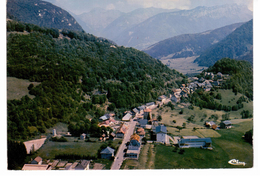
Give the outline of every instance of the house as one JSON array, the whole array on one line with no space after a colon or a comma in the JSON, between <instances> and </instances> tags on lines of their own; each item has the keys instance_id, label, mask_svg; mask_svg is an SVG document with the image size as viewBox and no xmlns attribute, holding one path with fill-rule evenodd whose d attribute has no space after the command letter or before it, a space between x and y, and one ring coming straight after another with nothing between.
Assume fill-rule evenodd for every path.
<instances>
[{"instance_id":1,"label":"house","mask_svg":"<svg viewBox=\"0 0 260 176\"><path fill-rule=\"evenodd\" d=\"M205 78L208 79L214 79L214 74L211 72L205 72L204 75Z\"/></svg>"},{"instance_id":2,"label":"house","mask_svg":"<svg viewBox=\"0 0 260 176\"><path fill-rule=\"evenodd\" d=\"M200 83L204 82L205 80L202 76L199 80Z\"/></svg>"},{"instance_id":3,"label":"house","mask_svg":"<svg viewBox=\"0 0 260 176\"><path fill-rule=\"evenodd\" d=\"M206 120L205 125L207 127L213 127L211 126L216 125L215 122L212 121L208 122Z\"/></svg>"},{"instance_id":4,"label":"house","mask_svg":"<svg viewBox=\"0 0 260 176\"><path fill-rule=\"evenodd\" d=\"M140 115L141 114L142 114L146 107L143 105L138 107Z\"/></svg>"},{"instance_id":5,"label":"house","mask_svg":"<svg viewBox=\"0 0 260 176\"><path fill-rule=\"evenodd\" d=\"M82 134L81 134L80 138L81 140L85 140L86 136L86 134L84 133Z\"/></svg>"},{"instance_id":6,"label":"house","mask_svg":"<svg viewBox=\"0 0 260 176\"><path fill-rule=\"evenodd\" d=\"M146 108L153 109L157 107L157 105L153 102L148 102L150 103L146 103L145 107L146 105Z\"/></svg>"},{"instance_id":7,"label":"house","mask_svg":"<svg viewBox=\"0 0 260 176\"><path fill-rule=\"evenodd\" d=\"M140 150L127 150L126 154L126 158L127 157L131 159L138 159L140 152Z\"/></svg>"},{"instance_id":8,"label":"house","mask_svg":"<svg viewBox=\"0 0 260 176\"><path fill-rule=\"evenodd\" d=\"M89 170L90 161L88 160L80 160L78 164L75 168L75 170Z\"/></svg>"},{"instance_id":9,"label":"house","mask_svg":"<svg viewBox=\"0 0 260 176\"><path fill-rule=\"evenodd\" d=\"M151 114L152 110L148 108L144 110L144 114L143 118L149 120L151 119Z\"/></svg>"},{"instance_id":10,"label":"house","mask_svg":"<svg viewBox=\"0 0 260 176\"><path fill-rule=\"evenodd\" d=\"M32 159L31 164L36 164L41 165L42 163L42 158L39 156L37 156L33 161Z\"/></svg>"},{"instance_id":11,"label":"house","mask_svg":"<svg viewBox=\"0 0 260 176\"><path fill-rule=\"evenodd\" d=\"M144 128L139 127L138 129L137 127L136 134L139 135L140 137L144 137L145 136L145 132Z\"/></svg>"},{"instance_id":12,"label":"house","mask_svg":"<svg viewBox=\"0 0 260 176\"><path fill-rule=\"evenodd\" d=\"M128 149L131 150L139 150L140 146L141 146L140 141L140 136L136 134L132 134L134 135L131 135L130 140L130 144L129 142Z\"/></svg>"},{"instance_id":13,"label":"house","mask_svg":"<svg viewBox=\"0 0 260 176\"><path fill-rule=\"evenodd\" d=\"M102 116L99 118L99 121L102 121L100 122L105 121L110 119L112 115L110 114L106 114Z\"/></svg>"},{"instance_id":14,"label":"house","mask_svg":"<svg viewBox=\"0 0 260 176\"><path fill-rule=\"evenodd\" d=\"M114 140L114 139L116 136L114 132L112 132L111 134L110 132L109 139L110 140Z\"/></svg>"},{"instance_id":15,"label":"house","mask_svg":"<svg viewBox=\"0 0 260 176\"><path fill-rule=\"evenodd\" d=\"M51 170L52 167L50 165L46 164L40 164L42 165L34 164L24 164L22 170Z\"/></svg>"},{"instance_id":16,"label":"house","mask_svg":"<svg viewBox=\"0 0 260 176\"><path fill-rule=\"evenodd\" d=\"M122 121L130 121L130 120L132 117L133 116L129 113L127 113L122 119Z\"/></svg>"},{"instance_id":17,"label":"house","mask_svg":"<svg viewBox=\"0 0 260 176\"><path fill-rule=\"evenodd\" d=\"M114 157L114 152L115 150L114 149L110 147L107 147L100 152L102 160L103 159L112 159L110 158Z\"/></svg>"},{"instance_id":18,"label":"house","mask_svg":"<svg viewBox=\"0 0 260 176\"><path fill-rule=\"evenodd\" d=\"M30 154L38 150L45 142L45 140L48 138L42 138L40 139L32 140L24 142L24 146L25 144L27 154Z\"/></svg>"},{"instance_id":19,"label":"house","mask_svg":"<svg viewBox=\"0 0 260 176\"><path fill-rule=\"evenodd\" d=\"M222 121L220 124L220 128L227 128L225 129L231 128L232 123L230 121L226 120L227 121Z\"/></svg>"},{"instance_id":20,"label":"house","mask_svg":"<svg viewBox=\"0 0 260 176\"><path fill-rule=\"evenodd\" d=\"M156 134L156 141L159 142L163 143L167 143L167 131L166 126L162 125L158 125L160 126L156 126L155 130Z\"/></svg>"},{"instance_id":21,"label":"house","mask_svg":"<svg viewBox=\"0 0 260 176\"><path fill-rule=\"evenodd\" d=\"M128 149L126 153L126 157L128 157L132 159L138 159L140 151L141 145L140 140L140 136L136 134L135 134L131 136L129 146L128 144Z\"/></svg>"},{"instance_id":22,"label":"house","mask_svg":"<svg viewBox=\"0 0 260 176\"><path fill-rule=\"evenodd\" d=\"M139 121L139 126L143 128L147 125L148 121L147 119L142 119L140 120Z\"/></svg>"},{"instance_id":23,"label":"house","mask_svg":"<svg viewBox=\"0 0 260 176\"><path fill-rule=\"evenodd\" d=\"M119 138L123 138L125 133L126 133L127 129L127 128L124 124L120 124L122 125L117 129L116 133L116 137Z\"/></svg>"},{"instance_id":24,"label":"house","mask_svg":"<svg viewBox=\"0 0 260 176\"><path fill-rule=\"evenodd\" d=\"M174 93L171 98L171 102L172 101L176 103L180 102L180 96L181 98L180 94L176 93Z\"/></svg>"},{"instance_id":25,"label":"house","mask_svg":"<svg viewBox=\"0 0 260 176\"><path fill-rule=\"evenodd\" d=\"M139 112L140 111L136 108L135 108L131 111L133 111L136 116Z\"/></svg>"},{"instance_id":26,"label":"house","mask_svg":"<svg viewBox=\"0 0 260 176\"><path fill-rule=\"evenodd\" d=\"M220 85L219 81L213 81L212 84L214 86L219 86Z\"/></svg>"},{"instance_id":27,"label":"house","mask_svg":"<svg viewBox=\"0 0 260 176\"><path fill-rule=\"evenodd\" d=\"M76 162L68 164L65 166L65 170L75 170L75 168L79 163L80 162Z\"/></svg>"},{"instance_id":28,"label":"house","mask_svg":"<svg viewBox=\"0 0 260 176\"><path fill-rule=\"evenodd\" d=\"M161 95L163 96L158 97L158 101L163 102L161 103L166 103L164 102L168 99L167 98L165 95Z\"/></svg>"},{"instance_id":29,"label":"house","mask_svg":"<svg viewBox=\"0 0 260 176\"><path fill-rule=\"evenodd\" d=\"M180 138L185 139L198 139L200 137L196 136L183 136Z\"/></svg>"},{"instance_id":30,"label":"house","mask_svg":"<svg viewBox=\"0 0 260 176\"><path fill-rule=\"evenodd\" d=\"M222 75L223 76L221 72L219 72L218 71L217 76L218 79L222 79Z\"/></svg>"},{"instance_id":31,"label":"house","mask_svg":"<svg viewBox=\"0 0 260 176\"><path fill-rule=\"evenodd\" d=\"M211 144L212 144L211 138L192 138L190 139L180 139L179 144L178 144L180 148L211 148Z\"/></svg>"}]
</instances>

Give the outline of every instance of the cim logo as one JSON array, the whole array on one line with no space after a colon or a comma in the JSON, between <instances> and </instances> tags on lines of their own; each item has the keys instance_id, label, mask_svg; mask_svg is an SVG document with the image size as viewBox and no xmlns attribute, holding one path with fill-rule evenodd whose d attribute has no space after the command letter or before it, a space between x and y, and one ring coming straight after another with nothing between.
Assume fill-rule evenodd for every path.
<instances>
[{"instance_id":1,"label":"cim logo","mask_svg":"<svg viewBox=\"0 0 260 176\"><path fill-rule=\"evenodd\" d=\"M232 160L228 161L229 164L234 165L241 165L245 166L247 164L244 162L240 162L239 160L235 159L230 159Z\"/></svg>"}]
</instances>

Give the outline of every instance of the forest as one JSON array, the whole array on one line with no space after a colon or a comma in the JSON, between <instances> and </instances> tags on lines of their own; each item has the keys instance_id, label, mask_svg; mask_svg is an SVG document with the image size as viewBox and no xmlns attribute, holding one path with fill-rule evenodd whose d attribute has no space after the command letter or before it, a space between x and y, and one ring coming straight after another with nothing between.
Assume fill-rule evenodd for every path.
<instances>
[{"instance_id":1,"label":"forest","mask_svg":"<svg viewBox=\"0 0 260 176\"><path fill-rule=\"evenodd\" d=\"M99 38L87 33L67 30L60 30L40 27L35 25L9 20L7 23L7 76L25 79L36 82L42 82L37 87L32 84L28 87L30 95L35 95L34 100L26 96L19 100L8 100L7 105L8 112L7 117L7 121L8 139L13 139L26 140L40 133L44 133L46 129L52 127L55 123L60 122L70 123L71 121L78 123L86 120L86 115L90 115L93 118L97 118L105 113L104 103L110 103L108 110L114 110L120 114L120 110L134 107L143 103L155 100L161 94L167 94L173 87L177 87L176 81L184 79L184 76L176 71L170 69L159 61L142 52L132 48L119 47L107 40ZM107 92L106 96L94 96L93 92L98 90L100 92Z\"/></svg>"}]
</instances>

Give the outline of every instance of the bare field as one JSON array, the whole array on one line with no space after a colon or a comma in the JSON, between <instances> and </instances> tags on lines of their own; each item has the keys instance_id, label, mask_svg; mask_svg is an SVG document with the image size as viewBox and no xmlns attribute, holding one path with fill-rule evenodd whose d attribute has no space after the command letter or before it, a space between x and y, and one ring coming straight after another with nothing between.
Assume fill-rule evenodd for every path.
<instances>
[{"instance_id":1,"label":"bare field","mask_svg":"<svg viewBox=\"0 0 260 176\"><path fill-rule=\"evenodd\" d=\"M31 84L35 84L33 85L36 86L40 84L39 82L31 82L27 80L15 78L16 77L7 77L7 100L10 100L17 99L17 100L22 98L23 96L28 95L28 97L32 98L36 97L34 96L29 94L28 86Z\"/></svg>"},{"instance_id":2,"label":"bare field","mask_svg":"<svg viewBox=\"0 0 260 176\"><path fill-rule=\"evenodd\" d=\"M204 66L204 67L199 66L196 62L195 64L194 61L198 56L192 56L194 57L181 58L177 58L173 59L165 57L166 58L161 58L160 61L164 64L168 66L169 68L174 69L184 74L191 73L199 73L205 69L207 69L208 68Z\"/></svg>"}]
</instances>

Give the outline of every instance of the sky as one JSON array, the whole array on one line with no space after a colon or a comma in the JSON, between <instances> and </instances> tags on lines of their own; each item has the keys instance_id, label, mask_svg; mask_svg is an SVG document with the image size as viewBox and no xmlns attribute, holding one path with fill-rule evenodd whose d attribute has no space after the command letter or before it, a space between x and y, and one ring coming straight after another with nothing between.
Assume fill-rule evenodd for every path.
<instances>
[{"instance_id":1,"label":"sky","mask_svg":"<svg viewBox=\"0 0 260 176\"><path fill-rule=\"evenodd\" d=\"M168 9L172 9L176 8L181 9L190 9L194 8L198 6L210 6L221 5L229 3L243 4L247 5L250 10L254 9L253 8L253 0L44 0L50 2L52 2L51 3L64 9L77 15L87 12L95 8L102 8L108 10L119 10L123 12L129 12L134 10L138 8L147 8L151 7Z\"/></svg>"}]
</instances>

